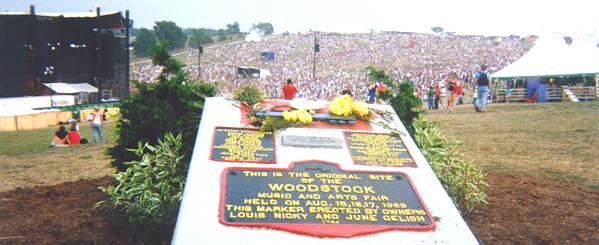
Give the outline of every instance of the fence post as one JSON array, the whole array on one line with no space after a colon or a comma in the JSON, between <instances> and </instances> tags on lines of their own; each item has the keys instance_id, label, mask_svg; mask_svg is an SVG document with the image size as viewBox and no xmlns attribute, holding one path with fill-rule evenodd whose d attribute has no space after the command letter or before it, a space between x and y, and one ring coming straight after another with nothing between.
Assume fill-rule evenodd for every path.
<instances>
[{"instance_id":1,"label":"fence post","mask_svg":"<svg viewBox=\"0 0 599 245\"><path fill-rule=\"evenodd\" d=\"M596 74L595 77L595 83L596 81L595 86L596 94L596 98L599 98L599 75Z\"/></svg>"}]
</instances>

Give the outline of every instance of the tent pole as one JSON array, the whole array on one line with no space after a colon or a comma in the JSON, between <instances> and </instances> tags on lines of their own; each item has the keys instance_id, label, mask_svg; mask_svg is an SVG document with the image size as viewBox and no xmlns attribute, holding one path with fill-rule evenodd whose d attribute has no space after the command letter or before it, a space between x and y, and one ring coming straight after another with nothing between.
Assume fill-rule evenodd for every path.
<instances>
[{"instance_id":1,"label":"tent pole","mask_svg":"<svg viewBox=\"0 0 599 245\"><path fill-rule=\"evenodd\" d=\"M596 97L599 98L599 75L597 74L596 73L594 77L595 79L595 87Z\"/></svg>"},{"instance_id":2,"label":"tent pole","mask_svg":"<svg viewBox=\"0 0 599 245\"><path fill-rule=\"evenodd\" d=\"M506 80L502 80L502 81L504 85L505 86L503 86L505 90L504 95L504 99L505 99L504 103L508 103L507 93L508 85Z\"/></svg>"}]
</instances>

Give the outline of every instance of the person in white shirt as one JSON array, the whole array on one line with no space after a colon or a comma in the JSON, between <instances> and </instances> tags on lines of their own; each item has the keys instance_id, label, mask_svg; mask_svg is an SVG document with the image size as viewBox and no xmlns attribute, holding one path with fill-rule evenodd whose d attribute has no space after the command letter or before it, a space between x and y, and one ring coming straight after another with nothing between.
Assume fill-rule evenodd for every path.
<instances>
[{"instance_id":1,"label":"person in white shirt","mask_svg":"<svg viewBox=\"0 0 599 245\"><path fill-rule=\"evenodd\" d=\"M99 108L96 108L92 114L91 119L92 135L92 139L95 144L96 142L96 135L98 135L101 143L104 143L104 137L102 132L103 124L103 118L100 112Z\"/></svg>"}]
</instances>

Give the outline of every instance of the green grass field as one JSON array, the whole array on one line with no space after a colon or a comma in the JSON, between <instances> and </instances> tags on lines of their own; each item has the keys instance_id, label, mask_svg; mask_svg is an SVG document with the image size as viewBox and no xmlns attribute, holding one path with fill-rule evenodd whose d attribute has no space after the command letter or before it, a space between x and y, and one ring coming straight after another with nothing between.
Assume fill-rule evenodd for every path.
<instances>
[{"instance_id":1,"label":"green grass field","mask_svg":"<svg viewBox=\"0 0 599 245\"><path fill-rule=\"evenodd\" d=\"M23 131L0 132L0 142L2 142L2 146L0 149L0 155L14 155L28 153L40 153L48 150L48 145L54 132L58 130L58 126L55 127ZM114 127L112 123L107 123L103 131L105 138L109 143L114 141L117 137L114 133ZM80 126L80 130L81 138L87 138L91 143L91 127L87 123L82 123ZM67 131L69 127L67 124Z\"/></svg>"},{"instance_id":2,"label":"green grass field","mask_svg":"<svg viewBox=\"0 0 599 245\"><path fill-rule=\"evenodd\" d=\"M470 105L461 106L454 112L437 111L427 113L425 117L439 124L444 135L464 142L462 149L466 159L473 162L485 171L510 172L537 176L558 180L572 181L581 184L599 188L599 102L587 103L517 104L490 105L490 111L483 113L475 113ZM57 148L48 148L49 139L57 127L36 130L9 132L0 132L0 192L24 186L46 185L82 179L90 179L110 175L115 171L110 164L110 158L104 154L105 150L113 144L116 138L113 124L109 122L103 130L109 143L73 146ZM88 124L81 124L81 137L91 139L91 130Z\"/></svg>"},{"instance_id":3,"label":"green grass field","mask_svg":"<svg viewBox=\"0 0 599 245\"><path fill-rule=\"evenodd\" d=\"M436 111L427 113L426 117L430 120L438 123L444 135L464 142L462 149L466 159L473 162L486 171L515 172L559 180L571 181L581 184L599 188L599 102L584 103L515 104L503 104L491 105L488 112L482 113L475 113L471 105L460 106L455 112Z\"/></svg>"},{"instance_id":4,"label":"green grass field","mask_svg":"<svg viewBox=\"0 0 599 245\"><path fill-rule=\"evenodd\" d=\"M106 176L115 172L110 163L110 158L104 154L105 150L113 144L116 138L113 123L106 123L103 132L107 142L103 144L97 144L77 145L65 147L53 148L48 147L51 137L58 127L23 131L5 132L0 132L0 186L0 191L10 190L19 187L54 184L82 179L91 179ZM91 143L91 127L87 124L80 124L81 138L87 138Z\"/></svg>"}]
</instances>

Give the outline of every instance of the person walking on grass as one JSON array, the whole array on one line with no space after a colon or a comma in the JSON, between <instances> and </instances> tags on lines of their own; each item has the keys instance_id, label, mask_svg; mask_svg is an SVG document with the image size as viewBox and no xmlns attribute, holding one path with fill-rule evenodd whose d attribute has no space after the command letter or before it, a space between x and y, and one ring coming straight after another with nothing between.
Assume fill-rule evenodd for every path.
<instances>
[{"instance_id":1,"label":"person walking on grass","mask_svg":"<svg viewBox=\"0 0 599 245\"><path fill-rule=\"evenodd\" d=\"M454 108L456 100L456 94L457 96L456 90L458 81L457 76L457 74L452 72L449 77L448 81L447 94L448 96L447 111L454 111Z\"/></svg>"},{"instance_id":2,"label":"person walking on grass","mask_svg":"<svg viewBox=\"0 0 599 245\"><path fill-rule=\"evenodd\" d=\"M475 78L477 82L477 98L475 102L475 110L478 112L484 112L486 109L488 97L490 86L489 78L488 74L486 70L487 69L486 65L481 65L481 70L475 74Z\"/></svg>"},{"instance_id":3,"label":"person walking on grass","mask_svg":"<svg viewBox=\"0 0 599 245\"><path fill-rule=\"evenodd\" d=\"M104 143L104 137L102 132L103 124L103 118L100 112L99 108L96 108L92 114L91 122L92 132L92 139L95 144L96 142L96 134L99 138L101 143Z\"/></svg>"},{"instance_id":4,"label":"person walking on grass","mask_svg":"<svg viewBox=\"0 0 599 245\"><path fill-rule=\"evenodd\" d=\"M428 90L428 94L427 98L428 102L428 108L429 110L433 110L434 108L435 89L435 88L432 82L431 82Z\"/></svg>"},{"instance_id":5,"label":"person walking on grass","mask_svg":"<svg viewBox=\"0 0 599 245\"><path fill-rule=\"evenodd\" d=\"M434 109L439 109L439 104L440 100L441 92L440 82L438 80L435 84L435 92L434 105Z\"/></svg>"},{"instance_id":6,"label":"person walking on grass","mask_svg":"<svg viewBox=\"0 0 599 245\"><path fill-rule=\"evenodd\" d=\"M463 93L464 87L462 82L458 80L456 84L456 86L454 92L456 96L456 100L457 100L455 104L463 104Z\"/></svg>"}]
</instances>

